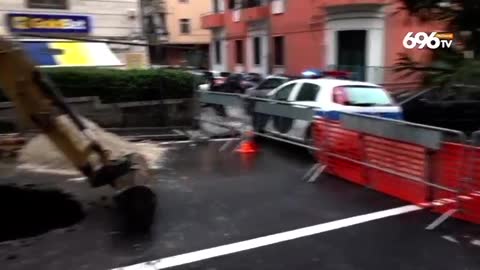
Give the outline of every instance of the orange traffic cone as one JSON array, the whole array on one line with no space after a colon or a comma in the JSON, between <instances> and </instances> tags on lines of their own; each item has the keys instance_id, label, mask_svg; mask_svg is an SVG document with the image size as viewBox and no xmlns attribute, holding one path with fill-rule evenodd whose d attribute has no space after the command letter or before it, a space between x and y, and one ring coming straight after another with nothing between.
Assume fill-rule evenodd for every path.
<instances>
[{"instance_id":1,"label":"orange traffic cone","mask_svg":"<svg viewBox=\"0 0 480 270\"><path fill-rule=\"evenodd\" d=\"M253 153L258 152L258 148L257 144L253 141L253 133L248 131L247 130L246 135L247 139L243 141L240 145L235 151L239 153Z\"/></svg>"},{"instance_id":2,"label":"orange traffic cone","mask_svg":"<svg viewBox=\"0 0 480 270\"><path fill-rule=\"evenodd\" d=\"M258 151L258 148L256 144L252 141L250 140L249 140L242 142L242 143L236 150L236 152L243 153L254 153Z\"/></svg>"}]
</instances>

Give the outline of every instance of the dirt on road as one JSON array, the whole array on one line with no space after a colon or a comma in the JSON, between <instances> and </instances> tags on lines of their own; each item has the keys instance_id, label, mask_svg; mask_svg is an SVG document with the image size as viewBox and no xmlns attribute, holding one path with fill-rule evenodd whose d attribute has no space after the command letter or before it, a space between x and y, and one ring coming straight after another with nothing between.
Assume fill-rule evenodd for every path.
<instances>
[{"instance_id":1,"label":"dirt on road","mask_svg":"<svg viewBox=\"0 0 480 270\"><path fill-rule=\"evenodd\" d=\"M44 134L39 134L30 140L19 152L18 160L20 164L20 168L31 170L49 170L53 172L64 173L70 172L76 174L77 172L71 163ZM154 169L158 167L162 160L166 150L159 147L155 144L151 143L133 143L129 142L117 135L106 131L90 120L83 119L87 126L101 146L110 151L111 151L111 158L114 159L133 152L143 155L146 159L150 168ZM62 117L61 121L65 121L69 133L73 139L80 145L85 148L89 141L79 132L78 133L70 120Z\"/></svg>"}]
</instances>

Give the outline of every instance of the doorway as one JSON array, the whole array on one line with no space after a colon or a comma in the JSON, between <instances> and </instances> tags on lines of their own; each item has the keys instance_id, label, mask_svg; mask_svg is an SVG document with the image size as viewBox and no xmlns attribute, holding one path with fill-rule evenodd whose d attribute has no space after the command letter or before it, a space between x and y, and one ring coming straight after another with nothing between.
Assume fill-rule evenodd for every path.
<instances>
[{"instance_id":1,"label":"doorway","mask_svg":"<svg viewBox=\"0 0 480 270\"><path fill-rule=\"evenodd\" d=\"M346 31L337 31L337 70L343 70L352 72L353 79L358 80L365 81L366 51L367 46L366 42L367 30L348 30Z\"/></svg>"}]
</instances>

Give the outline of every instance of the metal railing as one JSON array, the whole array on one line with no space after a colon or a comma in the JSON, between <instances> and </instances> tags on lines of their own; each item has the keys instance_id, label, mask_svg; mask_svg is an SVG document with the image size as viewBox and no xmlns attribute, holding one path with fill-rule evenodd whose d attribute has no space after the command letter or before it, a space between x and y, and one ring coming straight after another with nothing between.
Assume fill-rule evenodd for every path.
<instances>
[{"instance_id":1,"label":"metal railing","mask_svg":"<svg viewBox=\"0 0 480 270\"><path fill-rule=\"evenodd\" d=\"M237 94L203 91L198 91L199 102L224 107L227 116L216 120L202 119L200 112L197 121L225 127L230 132L239 136L239 143L235 148L253 135L299 146L314 152L318 162L312 166L304 176L305 181L314 182L324 171L402 199L442 213L440 217L430 224L426 229L433 229L451 216L463 216L468 212L472 212L465 198L478 190L480 195L480 170L475 170L480 149L480 131L474 134L472 146L467 144L467 136L460 131L371 116L347 113L340 113L340 119L330 119L327 113L315 113L319 108L308 106L294 106L289 102L244 96ZM296 120L310 121L313 125L314 145L305 142L293 141L286 137L262 131L262 125L275 117ZM219 148L222 152L231 147L232 141ZM236 108L238 115L228 115L230 108ZM239 123L231 126L232 119Z\"/></svg>"},{"instance_id":2,"label":"metal railing","mask_svg":"<svg viewBox=\"0 0 480 270\"><path fill-rule=\"evenodd\" d=\"M234 150L245 141L251 138L252 135L266 138L302 147L312 151L319 151L315 146L300 142L291 140L273 135L262 131L262 125L266 124L268 118L273 117L292 119L299 119L309 121L313 118L315 107L305 106L291 106L291 102L280 101L269 99L251 97L244 95L220 92L204 91L197 91L197 98L199 103L209 104L211 110L215 110L217 114L223 114L223 116L213 120L211 116L204 117L204 114L200 113L201 106L196 107L197 113L195 119L199 126L212 125L223 128L224 135L238 136L239 143L231 150ZM318 176L318 165L316 163L305 176L311 182L315 174ZM230 141L220 148L220 151L224 151L232 145ZM206 127L204 133L211 133Z\"/></svg>"},{"instance_id":3,"label":"metal railing","mask_svg":"<svg viewBox=\"0 0 480 270\"><path fill-rule=\"evenodd\" d=\"M470 159L467 153L466 136L463 132L459 131L364 115L342 113L340 122L335 124L324 120L317 120L317 127L320 131L316 139L321 150L318 154L320 161L327 166L327 171L339 174L347 179L370 187L411 202L434 207L436 203L445 204L445 200L449 201L450 206L439 218L429 225L426 229L433 229L449 217L465 210L463 203L462 196L470 192L468 176L465 172L464 163ZM349 139L357 142L347 142L346 138L342 139L339 130L354 133ZM332 144L344 144L353 143L347 151L340 150L341 146ZM332 126L330 132L320 129L327 129ZM408 194L401 189L409 189ZM388 185L398 185L403 185L396 187Z\"/></svg>"}]
</instances>

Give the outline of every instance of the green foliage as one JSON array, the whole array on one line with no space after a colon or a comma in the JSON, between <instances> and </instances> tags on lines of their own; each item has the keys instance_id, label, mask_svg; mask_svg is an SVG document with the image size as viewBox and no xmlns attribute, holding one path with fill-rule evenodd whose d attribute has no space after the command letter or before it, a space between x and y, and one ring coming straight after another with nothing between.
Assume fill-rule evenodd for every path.
<instances>
[{"instance_id":1,"label":"green foliage","mask_svg":"<svg viewBox=\"0 0 480 270\"><path fill-rule=\"evenodd\" d=\"M196 77L189 73L178 70L159 69L141 70L128 70L89 68L50 68L41 70L57 87L64 97L98 96L105 103L157 100L162 99L188 98L192 96Z\"/></svg>"},{"instance_id":2,"label":"green foliage","mask_svg":"<svg viewBox=\"0 0 480 270\"><path fill-rule=\"evenodd\" d=\"M420 63L414 60L407 54L400 54L396 64L396 70L407 75L420 72L424 78L424 84L427 86L437 86L442 87L459 83L466 84L478 84L478 80L480 73L480 30L480 21L478 17L480 13L480 1L476 0L402 0L403 4L402 9L407 11L410 15L418 18L424 22L443 22L447 30L455 33L455 42L461 42L463 46L454 46L454 48L447 50L437 50L433 51L433 56L430 63ZM465 59L463 54L465 50L474 52L474 59ZM460 35L464 32L470 33L467 35Z\"/></svg>"},{"instance_id":3,"label":"green foliage","mask_svg":"<svg viewBox=\"0 0 480 270\"><path fill-rule=\"evenodd\" d=\"M410 75L421 73L423 78L424 85L429 86L445 86L450 83L456 77L460 77L455 73L459 71L466 60L457 52L453 51L439 50L434 56L431 62L426 65L412 59L410 55L403 53L400 54L396 64L395 70L402 73L406 76L412 76Z\"/></svg>"}]
</instances>

